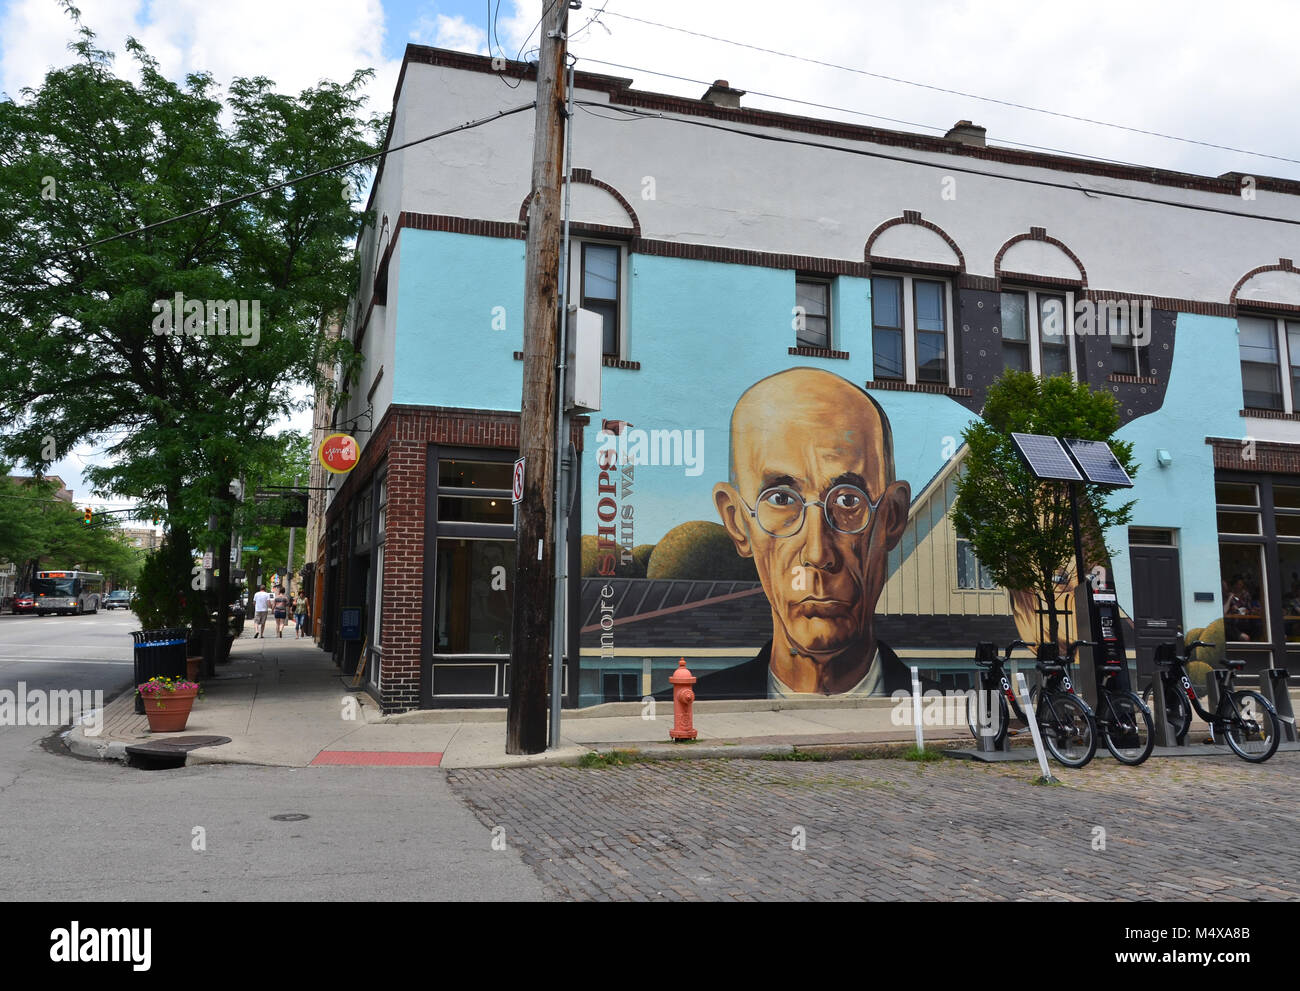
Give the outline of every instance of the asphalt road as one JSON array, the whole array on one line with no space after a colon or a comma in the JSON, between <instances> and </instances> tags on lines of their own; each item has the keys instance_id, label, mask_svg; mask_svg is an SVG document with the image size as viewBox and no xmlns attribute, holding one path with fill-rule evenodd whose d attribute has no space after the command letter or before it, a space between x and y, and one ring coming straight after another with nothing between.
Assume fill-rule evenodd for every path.
<instances>
[{"instance_id":1,"label":"asphalt road","mask_svg":"<svg viewBox=\"0 0 1300 991\"><path fill-rule=\"evenodd\" d=\"M492 833L452 794L443 771L433 768L275 768L205 765L162 771L137 770L114 762L74 758L60 746L57 727L0 725L0 901L222 900L511 900L549 897L511 844L495 850ZM130 631L140 626L131 613L103 613L80 618L0 616L0 691L31 690L103 690L106 698L129 685L132 676Z\"/></svg>"}]
</instances>

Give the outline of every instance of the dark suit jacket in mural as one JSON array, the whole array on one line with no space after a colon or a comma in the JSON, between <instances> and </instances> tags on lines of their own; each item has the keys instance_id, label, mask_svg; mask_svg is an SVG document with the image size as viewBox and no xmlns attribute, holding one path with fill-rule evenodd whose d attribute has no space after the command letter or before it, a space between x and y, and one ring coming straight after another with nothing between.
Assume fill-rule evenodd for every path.
<instances>
[{"instance_id":1,"label":"dark suit jacket in mural","mask_svg":"<svg viewBox=\"0 0 1300 991\"><path fill-rule=\"evenodd\" d=\"M768 697L768 681L770 662L771 641L769 641L755 658L729 668L701 676L694 687L697 700L730 699L760 699ZM899 690L911 692L911 673L887 644L877 641L877 656L881 667L883 694L887 696ZM923 690L938 687L923 679ZM671 687L665 692L658 696L671 700Z\"/></svg>"}]
</instances>

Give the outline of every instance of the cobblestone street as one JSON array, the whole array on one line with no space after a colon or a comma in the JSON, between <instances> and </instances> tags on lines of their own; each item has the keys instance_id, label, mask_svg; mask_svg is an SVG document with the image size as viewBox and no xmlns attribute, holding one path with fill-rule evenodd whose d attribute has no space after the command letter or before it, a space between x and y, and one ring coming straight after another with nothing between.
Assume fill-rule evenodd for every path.
<instances>
[{"instance_id":1,"label":"cobblestone street","mask_svg":"<svg viewBox=\"0 0 1300 991\"><path fill-rule=\"evenodd\" d=\"M985 765L952 760L927 765L891 759L823 762L717 760L644 763L589 769L566 767L448 772L452 789L532 867L555 896L572 899L817 899L1300 900L1300 754L1284 753L1257 767L1232 758L1154 759L1133 769L1102 759L1075 771L1052 766L1062 786L1035 787L1036 763Z\"/></svg>"}]
</instances>

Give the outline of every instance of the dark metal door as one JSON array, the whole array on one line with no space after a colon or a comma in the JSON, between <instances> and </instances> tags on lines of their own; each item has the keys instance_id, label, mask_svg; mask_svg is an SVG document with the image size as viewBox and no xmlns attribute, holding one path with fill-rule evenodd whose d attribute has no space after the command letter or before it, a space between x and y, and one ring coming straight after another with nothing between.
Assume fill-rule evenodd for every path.
<instances>
[{"instance_id":1,"label":"dark metal door","mask_svg":"<svg viewBox=\"0 0 1300 991\"><path fill-rule=\"evenodd\" d=\"M1182 624L1179 549L1173 546L1131 546L1130 553L1134 614L1134 635L1139 683L1150 677L1154 667L1153 658L1155 645L1177 639Z\"/></svg>"}]
</instances>

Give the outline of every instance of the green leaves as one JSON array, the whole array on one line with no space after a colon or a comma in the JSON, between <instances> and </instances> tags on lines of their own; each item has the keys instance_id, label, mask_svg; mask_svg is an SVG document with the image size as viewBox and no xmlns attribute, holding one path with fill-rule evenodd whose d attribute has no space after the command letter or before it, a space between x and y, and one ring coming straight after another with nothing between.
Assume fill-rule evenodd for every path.
<instances>
[{"instance_id":1,"label":"green leaves","mask_svg":"<svg viewBox=\"0 0 1300 991\"><path fill-rule=\"evenodd\" d=\"M50 71L40 87L25 92L23 102L0 102L0 313L7 361L0 365L0 454L30 467L49 467L42 438L58 437L58 458L78 443L99 442L109 461L86 472L96 491L166 507L170 524L184 532L205 529L229 482L250 467L258 439L293 402L295 385L316 384L348 343L328 340L320 331L322 316L340 312L359 277L351 246L364 218L338 192L345 177L354 191L364 186L369 167L356 166L89 248L77 246L127 232L375 151L385 122L363 114L361 87L370 76L366 69L342 84L326 82L293 96L276 92L270 79L235 80L223 96L211 75L195 72L179 84L164 77L142 44L132 39L125 46L140 76L136 84L113 74L113 55L95 47L93 33L82 27L74 64ZM155 304L175 298L203 302L232 300L258 304L257 343L250 334L157 334Z\"/></svg>"}]
</instances>

